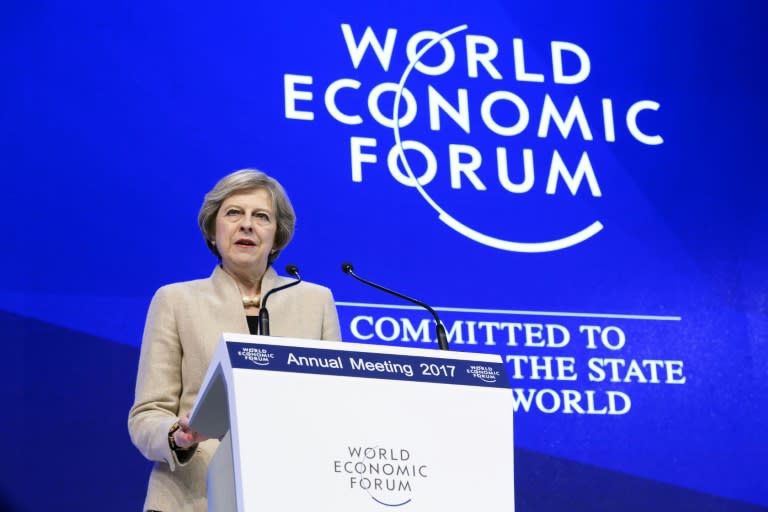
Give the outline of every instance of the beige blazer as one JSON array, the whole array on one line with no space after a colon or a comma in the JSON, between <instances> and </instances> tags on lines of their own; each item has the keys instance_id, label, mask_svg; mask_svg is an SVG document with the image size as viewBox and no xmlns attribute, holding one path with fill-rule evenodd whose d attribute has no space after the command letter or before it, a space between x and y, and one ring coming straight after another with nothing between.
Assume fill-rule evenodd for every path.
<instances>
[{"instance_id":1,"label":"beige blazer","mask_svg":"<svg viewBox=\"0 0 768 512\"><path fill-rule=\"evenodd\" d=\"M168 285L158 289L151 302L143 335L134 402L129 414L128 427L132 441L145 457L155 462L150 478L144 509L167 512L186 511L207 512L206 472L208 464L218 444L215 439L200 443L196 452L188 461L181 463L168 445L168 431L179 415L188 413L194 404L211 358L222 332L249 333L239 291L233 279L217 265L210 278ZM298 285L275 293L269 298L270 332L275 336L330 340L340 340L340 328L336 309L330 289L303 281ZM261 281L262 296L272 289L291 280L278 276L270 266Z\"/></svg>"}]
</instances>

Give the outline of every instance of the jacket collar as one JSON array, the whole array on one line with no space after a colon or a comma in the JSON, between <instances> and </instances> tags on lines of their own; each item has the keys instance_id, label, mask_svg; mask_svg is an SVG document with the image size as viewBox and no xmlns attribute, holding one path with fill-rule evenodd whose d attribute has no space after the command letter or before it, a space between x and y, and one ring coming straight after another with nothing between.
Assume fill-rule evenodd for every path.
<instances>
[{"instance_id":1,"label":"jacket collar","mask_svg":"<svg viewBox=\"0 0 768 512\"><path fill-rule=\"evenodd\" d=\"M227 304L231 301L241 304L241 296L235 280L223 269L221 265L217 265L214 270L211 276L214 286L217 292L227 299ZM270 264L267 268L262 278L260 290L260 294L262 298L272 289L280 285L281 278L276 272Z\"/></svg>"},{"instance_id":2,"label":"jacket collar","mask_svg":"<svg viewBox=\"0 0 768 512\"><path fill-rule=\"evenodd\" d=\"M235 281L221 266L217 264L210 278L213 285L214 293L219 299L219 303L221 308L219 312L220 320L227 331L249 334L249 330L244 310L242 304L242 297ZM281 278L270 265L262 276L261 290L262 299L268 291L280 285Z\"/></svg>"}]
</instances>

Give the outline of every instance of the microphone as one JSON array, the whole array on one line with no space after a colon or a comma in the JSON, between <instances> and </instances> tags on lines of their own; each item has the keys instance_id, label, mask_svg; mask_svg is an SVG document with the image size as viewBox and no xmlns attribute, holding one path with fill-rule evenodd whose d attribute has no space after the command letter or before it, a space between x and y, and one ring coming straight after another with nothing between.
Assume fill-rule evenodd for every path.
<instances>
[{"instance_id":1,"label":"microphone","mask_svg":"<svg viewBox=\"0 0 768 512\"><path fill-rule=\"evenodd\" d=\"M266 294L262 300L258 318L258 332L260 335L269 336L270 334L269 321L269 314L266 305L268 298L274 293L299 284L302 280L296 265L292 264L288 264L285 269L288 274L297 279L297 280L272 289Z\"/></svg>"},{"instance_id":2,"label":"microphone","mask_svg":"<svg viewBox=\"0 0 768 512\"><path fill-rule=\"evenodd\" d=\"M355 274L351 263L345 261L341 267L343 272L351 276L365 284L420 306L424 308L430 312L434 318L436 326L436 332L439 348L442 350L449 350L446 332L444 326L440 320L436 311L431 307L425 303L416 299L407 296L367 280L362 278Z\"/></svg>"}]
</instances>

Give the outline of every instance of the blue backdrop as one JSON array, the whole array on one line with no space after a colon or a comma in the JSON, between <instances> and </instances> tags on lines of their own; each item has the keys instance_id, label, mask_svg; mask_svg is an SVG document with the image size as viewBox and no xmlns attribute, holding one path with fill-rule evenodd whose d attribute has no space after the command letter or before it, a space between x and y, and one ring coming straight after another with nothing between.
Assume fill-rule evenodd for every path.
<instances>
[{"instance_id":1,"label":"blue backdrop","mask_svg":"<svg viewBox=\"0 0 768 512\"><path fill-rule=\"evenodd\" d=\"M258 167L281 180L299 214L295 238L275 266L297 263L306 279L330 286L338 302L344 341L434 347L429 317L357 283L339 271L341 261L352 261L360 274L439 306L453 349L497 353L506 359L515 390L516 492L519 510L764 510L768 508L766 414L768 238L764 165L768 80L765 63L765 7L759 2L710 3L510 2L478 0L471 2L351 2L307 3L53 2L6 5L0 20L3 235L0 327L3 343L0 431L11 450L0 472L0 510L135 510L141 504L150 466L129 443L125 422L132 397L143 320L152 292L165 283L208 276L215 264L195 224L202 197L222 175L239 168ZM482 420L474 432L447 430L450 436L483 436ZM401 122L392 122L395 103Z\"/></svg>"}]
</instances>

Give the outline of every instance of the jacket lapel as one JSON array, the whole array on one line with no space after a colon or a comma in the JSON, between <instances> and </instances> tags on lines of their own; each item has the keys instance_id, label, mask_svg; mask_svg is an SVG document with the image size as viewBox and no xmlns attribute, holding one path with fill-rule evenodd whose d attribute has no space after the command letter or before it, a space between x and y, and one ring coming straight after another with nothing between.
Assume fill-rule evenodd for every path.
<instances>
[{"instance_id":1,"label":"jacket lapel","mask_svg":"<svg viewBox=\"0 0 768 512\"><path fill-rule=\"evenodd\" d=\"M213 292L216 298L216 302L219 307L214 320L219 324L223 332L231 332L243 334L249 334L247 322L242 303L242 299L234 279L222 269L221 265L217 265L214 270L211 276L211 280L213 287Z\"/></svg>"}]
</instances>

